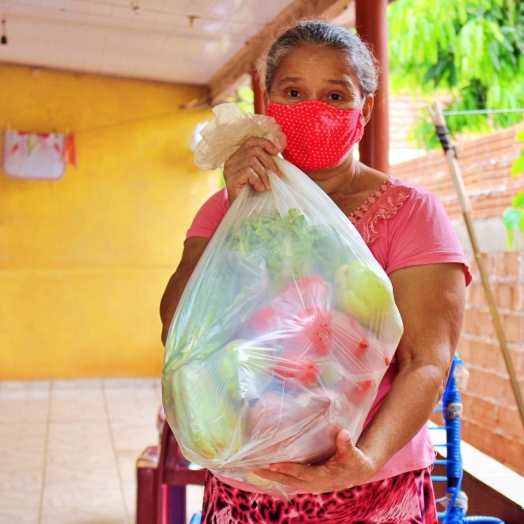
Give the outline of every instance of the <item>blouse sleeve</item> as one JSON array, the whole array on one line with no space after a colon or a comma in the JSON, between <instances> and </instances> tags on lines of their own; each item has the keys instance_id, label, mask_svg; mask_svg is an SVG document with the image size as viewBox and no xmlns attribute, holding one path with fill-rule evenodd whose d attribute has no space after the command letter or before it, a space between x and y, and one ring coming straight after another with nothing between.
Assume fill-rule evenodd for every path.
<instances>
[{"instance_id":1,"label":"blouse sleeve","mask_svg":"<svg viewBox=\"0 0 524 524\"><path fill-rule=\"evenodd\" d=\"M389 274L398 269L416 265L443 263L463 263L467 286L472 278L464 252L441 202L436 196L430 193L420 193L415 191L407 200L395 218L388 223L388 256L387 273Z\"/></svg>"},{"instance_id":2,"label":"blouse sleeve","mask_svg":"<svg viewBox=\"0 0 524 524\"><path fill-rule=\"evenodd\" d=\"M198 237L211 238L227 211L229 206L227 190L223 189L213 195L205 202L197 213L186 235L186 239L190 237Z\"/></svg>"}]
</instances>

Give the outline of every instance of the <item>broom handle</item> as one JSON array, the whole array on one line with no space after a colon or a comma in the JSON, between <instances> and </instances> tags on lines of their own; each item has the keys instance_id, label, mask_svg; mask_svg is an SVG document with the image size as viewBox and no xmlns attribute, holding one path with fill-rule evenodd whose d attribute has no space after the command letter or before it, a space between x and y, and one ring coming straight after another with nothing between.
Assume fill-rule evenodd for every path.
<instances>
[{"instance_id":1,"label":"broom handle","mask_svg":"<svg viewBox=\"0 0 524 524\"><path fill-rule=\"evenodd\" d=\"M517 379L511 356L508 349L505 335L489 281L486 269L481 255L473 222L471 216L472 210L470 201L466 192L460 169L456 158L455 149L451 142L443 113L438 101L430 112L447 160L455 187L475 257L495 328L519 411L521 420L524 427L524 403Z\"/></svg>"}]
</instances>

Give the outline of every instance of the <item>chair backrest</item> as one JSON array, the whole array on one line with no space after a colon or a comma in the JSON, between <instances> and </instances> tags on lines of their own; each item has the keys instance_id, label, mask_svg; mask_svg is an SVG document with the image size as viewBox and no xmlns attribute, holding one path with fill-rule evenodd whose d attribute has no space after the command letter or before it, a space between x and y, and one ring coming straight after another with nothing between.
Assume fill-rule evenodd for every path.
<instances>
[{"instance_id":1,"label":"chair backrest","mask_svg":"<svg viewBox=\"0 0 524 524\"><path fill-rule=\"evenodd\" d=\"M186 485L191 484L204 485L207 470L196 466L190 463L183 455L172 431L168 423L164 421L161 436L159 466L160 470L159 473L162 484L173 485Z\"/></svg>"},{"instance_id":2,"label":"chair backrest","mask_svg":"<svg viewBox=\"0 0 524 524\"><path fill-rule=\"evenodd\" d=\"M442 407L434 410L443 414L445 425L432 428L446 430L446 446L447 451L445 460L436 460L434 464L446 464L446 477L433 476L434 482L445 481L447 485L445 496L436 501L446 507L444 512L438 512L438 517L442 520L442 524L461 524L469 522L474 522L480 524L505 524L502 520L492 517L466 516L468 501L467 496L461 489L463 474L463 467L461 449L461 420L463 409L461 398L461 390L464 390L467 382L467 372L463 360L455 353L446 387L441 402Z\"/></svg>"}]
</instances>

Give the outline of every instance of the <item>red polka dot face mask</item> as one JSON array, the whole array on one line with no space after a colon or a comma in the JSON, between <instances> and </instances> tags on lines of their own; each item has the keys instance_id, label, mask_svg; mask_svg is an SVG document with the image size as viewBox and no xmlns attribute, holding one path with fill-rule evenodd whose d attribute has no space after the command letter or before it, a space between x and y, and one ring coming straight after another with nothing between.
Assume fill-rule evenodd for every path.
<instances>
[{"instance_id":1,"label":"red polka dot face mask","mask_svg":"<svg viewBox=\"0 0 524 524\"><path fill-rule=\"evenodd\" d=\"M359 110L338 109L324 102L315 100L309 100L294 104L268 103L266 114L274 118L281 127L287 138L287 147L282 153L284 158L302 170L311 171L325 169L337 165L348 153L355 144L360 141L363 135L364 127L362 121L363 111Z\"/></svg>"}]
</instances>

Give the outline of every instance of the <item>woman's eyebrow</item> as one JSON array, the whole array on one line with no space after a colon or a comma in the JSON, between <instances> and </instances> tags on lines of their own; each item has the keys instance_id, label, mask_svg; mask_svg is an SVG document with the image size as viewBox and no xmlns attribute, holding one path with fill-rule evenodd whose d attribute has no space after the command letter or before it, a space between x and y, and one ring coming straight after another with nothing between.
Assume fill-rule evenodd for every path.
<instances>
[{"instance_id":1,"label":"woman's eyebrow","mask_svg":"<svg viewBox=\"0 0 524 524\"><path fill-rule=\"evenodd\" d=\"M352 82L345 80L326 79L325 82L334 85L339 85L347 88L350 89L354 88L354 84Z\"/></svg>"},{"instance_id":2,"label":"woman's eyebrow","mask_svg":"<svg viewBox=\"0 0 524 524\"><path fill-rule=\"evenodd\" d=\"M277 82L278 85L284 84L290 82L294 82L296 83L304 80L300 77L293 77L287 76L289 77L284 77Z\"/></svg>"}]
</instances>

